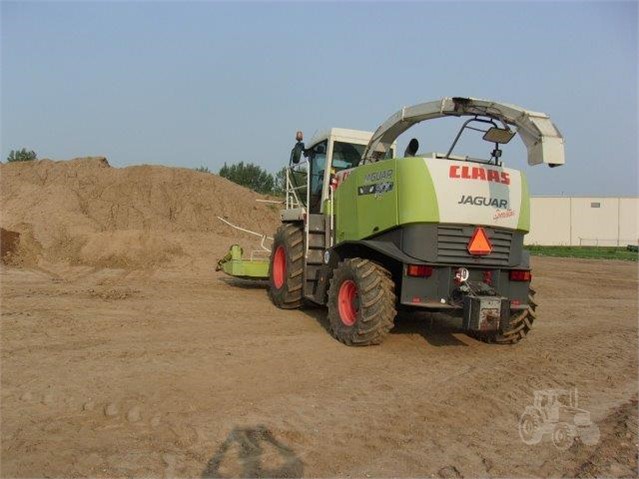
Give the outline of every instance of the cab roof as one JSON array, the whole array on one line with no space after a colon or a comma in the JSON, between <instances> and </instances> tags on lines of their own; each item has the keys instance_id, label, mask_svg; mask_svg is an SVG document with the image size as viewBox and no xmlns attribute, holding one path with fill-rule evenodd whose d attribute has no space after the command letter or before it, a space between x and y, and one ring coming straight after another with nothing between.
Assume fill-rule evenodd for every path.
<instances>
[{"instance_id":1,"label":"cab roof","mask_svg":"<svg viewBox=\"0 0 639 479\"><path fill-rule=\"evenodd\" d=\"M373 136L373 132L341 128L330 128L328 129L320 130L315 133L308 144L309 148L330 138L335 141L339 141L356 144L367 145Z\"/></svg>"}]
</instances>

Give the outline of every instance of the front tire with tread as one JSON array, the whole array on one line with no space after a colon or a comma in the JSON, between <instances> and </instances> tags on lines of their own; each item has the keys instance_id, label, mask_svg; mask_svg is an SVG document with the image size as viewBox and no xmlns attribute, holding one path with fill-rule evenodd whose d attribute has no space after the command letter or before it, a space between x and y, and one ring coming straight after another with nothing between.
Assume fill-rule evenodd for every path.
<instances>
[{"instance_id":1,"label":"front tire with tread","mask_svg":"<svg viewBox=\"0 0 639 479\"><path fill-rule=\"evenodd\" d=\"M284 223L278 229L274 237L270 261L269 290L269 295L274 305L282 309L295 309L302 306L304 257L304 238L302 226L290 223ZM282 279L283 283L278 287L274 278L274 265L278 248L283 248L285 260L285 264Z\"/></svg>"}]
</instances>

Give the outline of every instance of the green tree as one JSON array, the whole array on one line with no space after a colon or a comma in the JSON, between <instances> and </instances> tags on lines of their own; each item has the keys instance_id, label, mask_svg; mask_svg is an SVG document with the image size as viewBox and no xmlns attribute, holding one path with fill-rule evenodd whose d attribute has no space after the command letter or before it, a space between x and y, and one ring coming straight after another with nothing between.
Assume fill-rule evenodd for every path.
<instances>
[{"instance_id":1,"label":"green tree","mask_svg":"<svg viewBox=\"0 0 639 479\"><path fill-rule=\"evenodd\" d=\"M195 171L200 172L207 173L211 173L208 167L205 166L195 167Z\"/></svg>"},{"instance_id":2,"label":"green tree","mask_svg":"<svg viewBox=\"0 0 639 479\"><path fill-rule=\"evenodd\" d=\"M15 162L32 161L37 159L37 155L34 151L30 150L26 150L26 148L22 148L21 150L11 150L9 155L7 158L7 162Z\"/></svg>"},{"instance_id":3,"label":"green tree","mask_svg":"<svg viewBox=\"0 0 639 479\"><path fill-rule=\"evenodd\" d=\"M257 192L265 194L272 193L275 181L272 175L259 166L251 163L240 162L229 166L225 163L223 167L219 170L219 175L233 182L246 187Z\"/></svg>"},{"instance_id":4,"label":"green tree","mask_svg":"<svg viewBox=\"0 0 639 479\"><path fill-rule=\"evenodd\" d=\"M274 176L274 185L272 193L279 196L284 196L286 189L286 168L284 167L277 172Z\"/></svg>"}]
</instances>

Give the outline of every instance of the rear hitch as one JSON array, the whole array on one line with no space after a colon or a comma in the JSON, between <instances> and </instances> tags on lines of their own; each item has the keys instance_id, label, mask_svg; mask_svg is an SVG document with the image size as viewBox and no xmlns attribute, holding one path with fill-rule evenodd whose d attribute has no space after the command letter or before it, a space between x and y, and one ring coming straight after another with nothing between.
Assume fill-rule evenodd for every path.
<instances>
[{"instance_id":1,"label":"rear hitch","mask_svg":"<svg viewBox=\"0 0 639 479\"><path fill-rule=\"evenodd\" d=\"M499 330L501 325L507 324L509 317L509 299L498 296L477 296L469 294L463 297L463 325L464 329L476 331L494 331Z\"/></svg>"},{"instance_id":2,"label":"rear hitch","mask_svg":"<svg viewBox=\"0 0 639 479\"><path fill-rule=\"evenodd\" d=\"M463 307L463 328L472 331L496 331L508 323L510 314L510 303L508 299L498 295L493 287L484 282L467 280L469 276L466 268L460 268L455 274L455 281L458 285L451 297L451 302Z\"/></svg>"}]
</instances>

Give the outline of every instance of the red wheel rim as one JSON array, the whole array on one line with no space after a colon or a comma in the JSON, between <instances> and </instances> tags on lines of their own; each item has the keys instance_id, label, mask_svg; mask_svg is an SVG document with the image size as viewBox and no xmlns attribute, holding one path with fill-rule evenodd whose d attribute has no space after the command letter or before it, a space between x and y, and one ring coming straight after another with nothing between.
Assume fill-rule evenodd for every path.
<instances>
[{"instance_id":1,"label":"red wheel rim","mask_svg":"<svg viewBox=\"0 0 639 479\"><path fill-rule=\"evenodd\" d=\"M272 275L274 284L277 289L279 289L283 286L286 274L286 257L285 250L283 246L278 246L275 252L273 263L273 270Z\"/></svg>"},{"instance_id":2,"label":"red wheel rim","mask_svg":"<svg viewBox=\"0 0 639 479\"><path fill-rule=\"evenodd\" d=\"M350 280L346 280L341 284L338 295L338 308L341 321L347 326L351 326L356 322L358 309L357 306L357 287L354 281Z\"/></svg>"}]
</instances>

